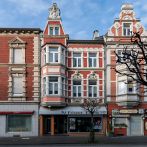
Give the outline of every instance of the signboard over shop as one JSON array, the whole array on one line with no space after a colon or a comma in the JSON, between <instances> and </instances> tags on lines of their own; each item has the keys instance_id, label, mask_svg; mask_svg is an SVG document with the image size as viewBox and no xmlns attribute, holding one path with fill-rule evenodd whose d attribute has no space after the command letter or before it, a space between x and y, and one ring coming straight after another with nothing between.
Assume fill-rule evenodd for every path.
<instances>
[{"instance_id":1,"label":"signboard over shop","mask_svg":"<svg viewBox=\"0 0 147 147\"><path fill-rule=\"evenodd\" d=\"M84 108L76 106L70 106L60 109L51 109L43 107L40 107L39 114L46 115L46 114L51 115L49 114L56 115L86 115L90 113L88 112L84 109ZM107 112L106 107L103 106L99 108L95 111L95 115L101 114L104 115L102 114L107 114Z\"/></svg>"},{"instance_id":2,"label":"signboard over shop","mask_svg":"<svg viewBox=\"0 0 147 147\"><path fill-rule=\"evenodd\" d=\"M144 109L124 109L118 110L114 109L116 110L112 110L112 115L115 116L121 114L144 114Z\"/></svg>"}]
</instances>

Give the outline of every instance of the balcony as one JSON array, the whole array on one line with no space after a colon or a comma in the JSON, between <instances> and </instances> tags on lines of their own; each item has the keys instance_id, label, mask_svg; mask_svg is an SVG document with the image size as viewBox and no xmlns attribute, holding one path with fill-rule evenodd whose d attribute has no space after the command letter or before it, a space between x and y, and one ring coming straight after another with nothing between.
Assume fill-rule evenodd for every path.
<instances>
[{"instance_id":1,"label":"balcony","mask_svg":"<svg viewBox=\"0 0 147 147\"><path fill-rule=\"evenodd\" d=\"M118 95L116 101L118 105L118 106L127 107L133 107L138 105L140 101L139 99L139 95L136 93L129 94L131 93L127 94Z\"/></svg>"}]
</instances>

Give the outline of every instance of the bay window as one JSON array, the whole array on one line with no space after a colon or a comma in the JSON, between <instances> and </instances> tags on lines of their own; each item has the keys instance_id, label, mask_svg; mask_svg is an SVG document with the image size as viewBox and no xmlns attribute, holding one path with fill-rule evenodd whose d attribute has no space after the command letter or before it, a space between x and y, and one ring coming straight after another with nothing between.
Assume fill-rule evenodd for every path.
<instances>
[{"instance_id":1,"label":"bay window","mask_svg":"<svg viewBox=\"0 0 147 147\"><path fill-rule=\"evenodd\" d=\"M49 95L58 95L58 91L59 93L58 88L58 77L49 77Z\"/></svg>"},{"instance_id":2,"label":"bay window","mask_svg":"<svg viewBox=\"0 0 147 147\"><path fill-rule=\"evenodd\" d=\"M58 63L58 48L54 47L51 48L50 46L49 51L49 62L52 63Z\"/></svg>"}]
</instances>

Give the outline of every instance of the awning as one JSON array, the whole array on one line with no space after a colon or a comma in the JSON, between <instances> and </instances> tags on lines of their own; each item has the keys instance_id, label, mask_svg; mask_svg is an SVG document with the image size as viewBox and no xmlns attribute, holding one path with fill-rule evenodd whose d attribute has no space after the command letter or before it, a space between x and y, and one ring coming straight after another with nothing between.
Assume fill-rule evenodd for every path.
<instances>
[{"instance_id":1,"label":"awning","mask_svg":"<svg viewBox=\"0 0 147 147\"><path fill-rule=\"evenodd\" d=\"M30 115L34 113L34 111L0 111L0 115L4 115L17 114L30 114Z\"/></svg>"},{"instance_id":2,"label":"awning","mask_svg":"<svg viewBox=\"0 0 147 147\"><path fill-rule=\"evenodd\" d=\"M39 112L40 115L78 115L89 114L85 109L79 106L68 106L64 108L52 109L46 107L42 107L41 105ZM105 106L100 106L102 107L98 107L96 110L95 114L107 114L107 111Z\"/></svg>"}]
</instances>

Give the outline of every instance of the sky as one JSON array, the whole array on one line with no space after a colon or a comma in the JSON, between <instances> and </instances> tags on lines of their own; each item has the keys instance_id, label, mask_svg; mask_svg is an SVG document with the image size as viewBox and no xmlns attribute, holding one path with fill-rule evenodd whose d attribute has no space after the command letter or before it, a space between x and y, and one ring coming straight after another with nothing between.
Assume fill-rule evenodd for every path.
<instances>
[{"instance_id":1,"label":"sky","mask_svg":"<svg viewBox=\"0 0 147 147\"><path fill-rule=\"evenodd\" d=\"M121 9L121 5L124 3L132 3L136 14L136 18L140 18L141 22L146 29L147 31L147 0L0 0L0 27L32 27L44 29L49 13L48 9L52 6L52 3L56 2L59 8L60 8L63 27L66 34L69 34L71 40L72 39L92 39L93 31L95 30L99 30L100 35L102 35L106 34L106 33L113 23L114 19L119 17L119 14Z\"/></svg>"}]
</instances>

